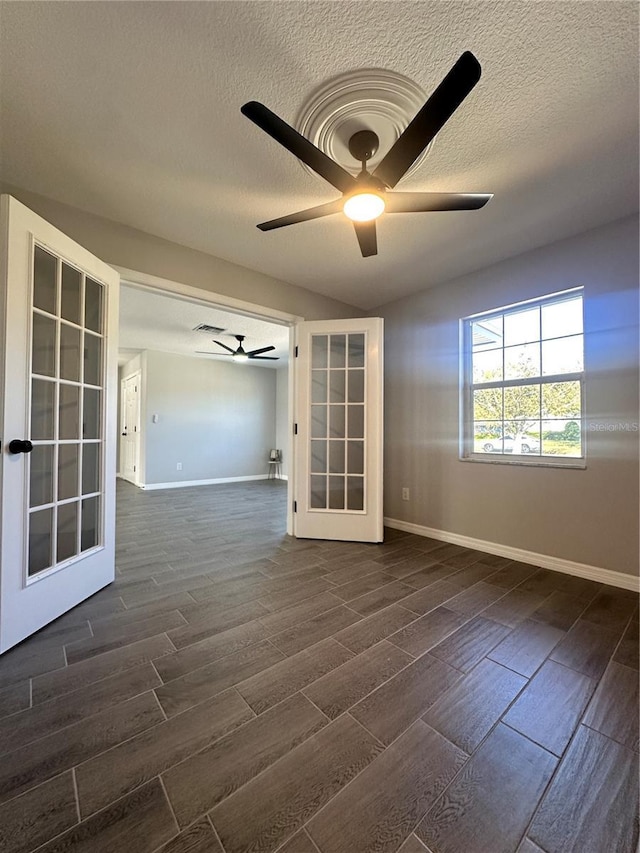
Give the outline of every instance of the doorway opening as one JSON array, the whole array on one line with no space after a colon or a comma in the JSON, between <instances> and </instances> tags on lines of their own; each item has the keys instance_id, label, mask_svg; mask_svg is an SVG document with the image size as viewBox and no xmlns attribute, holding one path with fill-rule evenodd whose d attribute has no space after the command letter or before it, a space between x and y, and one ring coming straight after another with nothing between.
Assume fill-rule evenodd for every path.
<instances>
[{"instance_id":1,"label":"doorway opening","mask_svg":"<svg viewBox=\"0 0 640 853\"><path fill-rule=\"evenodd\" d=\"M292 384L289 367L293 349L294 326L301 318L162 279L122 270L120 305L118 476L144 490L167 489L255 482L255 492L270 488L286 494L281 532L292 533L293 523L289 493L294 468L291 450ZM251 357L239 360L232 354L240 347ZM275 453L280 464L272 465Z\"/></svg>"}]
</instances>

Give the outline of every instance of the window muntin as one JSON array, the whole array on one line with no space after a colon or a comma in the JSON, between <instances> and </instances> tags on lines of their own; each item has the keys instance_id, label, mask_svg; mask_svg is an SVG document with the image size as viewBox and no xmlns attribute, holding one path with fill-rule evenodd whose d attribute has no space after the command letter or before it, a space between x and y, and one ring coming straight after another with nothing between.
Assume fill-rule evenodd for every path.
<instances>
[{"instance_id":1,"label":"window muntin","mask_svg":"<svg viewBox=\"0 0 640 853\"><path fill-rule=\"evenodd\" d=\"M516 306L508 307L462 320L462 457L477 460L546 464L581 464L584 459L584 366L583 301L582 288Z\"/></svg>"}]
</instances>

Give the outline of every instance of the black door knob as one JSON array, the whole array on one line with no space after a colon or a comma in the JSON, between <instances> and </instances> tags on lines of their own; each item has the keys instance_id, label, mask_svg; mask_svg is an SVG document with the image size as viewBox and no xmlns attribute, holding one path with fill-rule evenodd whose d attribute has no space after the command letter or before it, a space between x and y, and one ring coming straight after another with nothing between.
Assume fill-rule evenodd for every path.
<instances>
[{"instance_id":1,"label":"black door knob","mask_svg":"<svg viewBox=\"0 0 640 853\"><path fill-rule=\"evenodd\" d=\"M9 452L13 454L26 453L31 453L33 449L33 445L30 440L25 440L13 439L9 444Z\"/></svg>"}]
</instances>

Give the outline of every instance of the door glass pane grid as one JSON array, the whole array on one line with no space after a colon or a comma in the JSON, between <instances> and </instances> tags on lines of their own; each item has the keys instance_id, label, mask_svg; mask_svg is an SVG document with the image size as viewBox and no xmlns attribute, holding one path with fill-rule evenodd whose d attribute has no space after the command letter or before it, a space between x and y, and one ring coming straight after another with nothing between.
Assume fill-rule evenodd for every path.
<instances>
[{"instance_id":1,"label":"door glass pane grid","mask_svg":"<svg viewBox=\"0 0 640 853\"><path fill-rule=\"evenodd\" d=\"M348 334L312 335L311 344L310 389L309 488L309 508L316 511L333 512L365 512L365 475L364 471L366 406L365 397L365 365L366 333Z\"/></svg>"},{"instance_id":2,"label":"door glass pane grid","mask_svg":"<svg viewBox=\"0 0 640 853\"><path fill-rule=\"evenodd\" d=\"M102 402L104 383L104 286L38 245L34 246L33 271L30 438L34 444L33 460L28 458L29 509L27 581L74 562L83 553L102 543L102 495L103 481Z\"/></svg>"}]
</instances>

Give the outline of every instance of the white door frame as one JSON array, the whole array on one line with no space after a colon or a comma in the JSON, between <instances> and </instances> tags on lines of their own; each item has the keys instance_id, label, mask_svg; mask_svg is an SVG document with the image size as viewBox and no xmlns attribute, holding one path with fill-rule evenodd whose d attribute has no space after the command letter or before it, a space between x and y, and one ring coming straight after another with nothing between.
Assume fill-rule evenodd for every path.
<instances>
[{"instance_id":1,"label":"white door frame","mask_svg":"<svg viewBox=\"0 0 640 853\"><path fill-rule=\"evenodd\" d=\"M118 461L120 477L139 486L140 478L141 420L141 370L138 369L122 377L120 384L120 421L119 425L120 439L120 458ZM125 475L125 468L123 461L126 457L122 440L122 429L125 424L126 413L125 408L126 397L125 393L126 383L135 377L138 381L136 423L134 424L135 446L135 452L134 475L132 479Z\"/></svg>"},{"instance_id":2,"label":"white door frame","mask_svg":"<svg viewBox=\"0 0 640 853\"><path fill-rule=\"evenodd\" d=\"M295 480L295 460L293 452L294 392L295 350L295 325L306 318L235 298L148 274L113 265L114 269L120 273L122 285L130 286L153 293L161 293L199 304L205 304L228 312L263 320L289 327L288 398L288 410L287 419L289 427L285 451L288 462L286 532L292 536L294 530L293 507L293 492Z\"/></svg>"}]
</instances>

